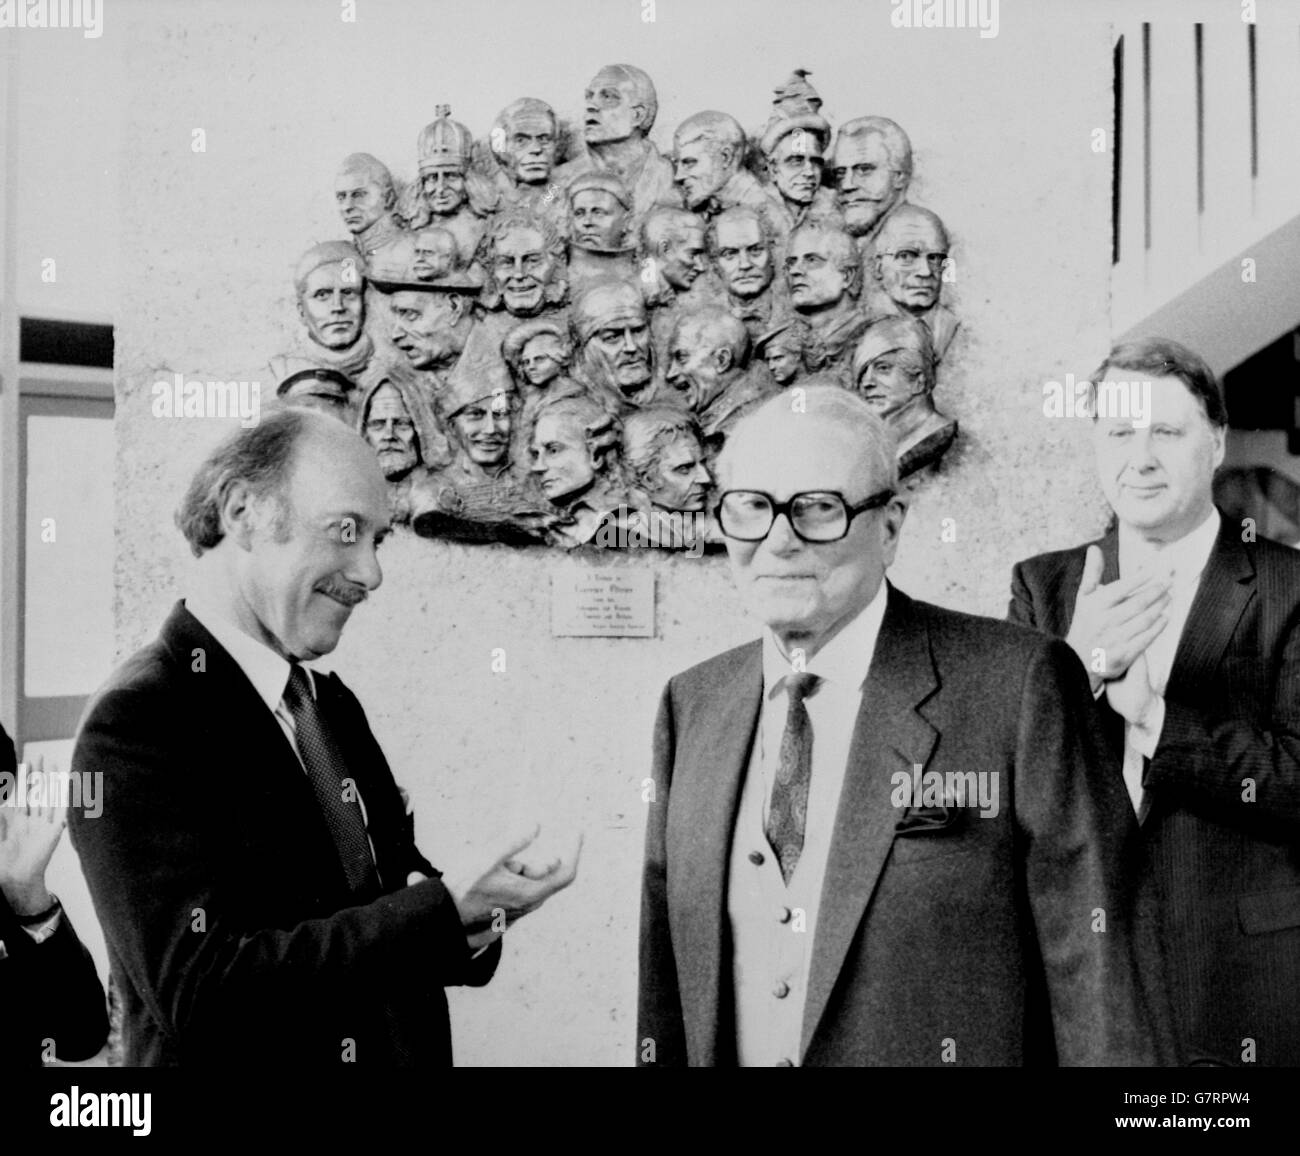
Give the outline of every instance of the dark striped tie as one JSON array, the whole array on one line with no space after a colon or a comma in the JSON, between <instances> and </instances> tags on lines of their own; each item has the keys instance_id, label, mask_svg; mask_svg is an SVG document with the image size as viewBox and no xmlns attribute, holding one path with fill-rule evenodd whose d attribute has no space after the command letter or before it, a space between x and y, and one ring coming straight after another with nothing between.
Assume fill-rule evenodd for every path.
<instances>
[{"instance_id":1,"label":"dark striped tie","mask_svg":"<svg viewBox=\"0 0 1300 1156\"><path fill-rule=\"evenodd\" d=\"M781 742L775 781L773 785L765 834L778 860L784 880L788 885L803 848L812 763L813 732L804 699L817 691L822 680L818 676L805 673L793 673L783 678L789 703L786 723Z\"/></svg>"},{"instance_id":2,"label":"dark striped tie","mask_svg":"<svg viewBox=\"0 0 1300 1156\"><path fill-rule=\"evenodd\" d=\"M332 836L350 890L357 897L375 897L381 892L379 877L370 849L356 786L349 778L342 754L317 705L308 681L309 675L299 664L293 663L283 699L295 721L295 741L318 804Z\"/></svg>"},{"instance_id":3,"label":"dark striped tie","mask_svg":"<svg viewBox=\"0 0 1300 1156\"><path fill-rule=\"evenodd\" d=\"M377 897L383 889L371 851L355 784L350 789L344 780L349 778L343 756L313 696L306 671L296 662L292 664L284 699L295 721L295 741L321 811L326 820L352 893L359 901ZM398 1066L411 1066L416 1047L407 1037L401 1016L387 995L380 992L380 1007L387 1033L388 1052L382 1062ZM357 1057L365 1050L369 1059L372 1053L361 1043Z\"/></svg>"}]
</instances>

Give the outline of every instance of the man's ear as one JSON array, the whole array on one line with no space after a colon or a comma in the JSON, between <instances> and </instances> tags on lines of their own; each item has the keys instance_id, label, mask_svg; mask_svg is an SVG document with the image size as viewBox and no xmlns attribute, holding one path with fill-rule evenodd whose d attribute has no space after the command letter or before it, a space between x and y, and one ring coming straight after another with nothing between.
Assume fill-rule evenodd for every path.
<instances>
[{"instance_id":1,"label":"man's ear","mask_svg":"<svg viewBox=\"0 0 1300 1156\"><path fill-rule=\"evenodd\" d=\"M395 206L397 199L396 189L390 185L386 193L383 206L385 210L391 210Z\"/></svg>"},{"instance_id":2,"label":"man's ear","mask_svg":"<svg viewBox=\"0 0 1300 1156\"><path fill-rule=\"evenodd\" d=\"M458 324L464 314L466 306L466 299L459 294L454 293L448 295L448 306L452 314L452 324Z\"/></svg>"},{"instance_id":3,"label":"man's ear","mask_svg":"<svg viewBox=\"0 0 1300 1156\"><path fill-rule=\"evenodd\" d=\"M635 127L640 129L645 133L647 115L646 106L641 103L635 103L631 106L635 114Z\"/></svg>"},{"instance_id":4,"label":"man's ear","mask_svg":"<svg viewBox=\"0 0 1300 1156\"><path fill-rule=\"evenodd\" d=\"M719 147L718 154L722 167L728 170L738 166L738 150L735 146L728 144L724 144Z\"/></svg>"},{"instance_id":5,"label":"man's ear","mask_svg":"<svg viewBox=\"0 0 1300 1156\"><path fill-rule=\"evenodd\" d=\"M308 319L302 298L299 295L296 299L296 306L299 317L304 324L308 324Z\"/></svg>"},{"instance_id":6,"label":"man's ear","mask_svg":"<svg viewBox=\"0 0 1300 1156\"><path fill-rule=\"evenodd\" d=\"M713 356L719 372L724 373L728 371L734 365L734 360L733 351L727 347L723 346L716 349Z\"/></svg>"},{"instance_id":7,"label":"man's ear","mask_svg":"<svg viewBox=\"0 0 1300 1156\"><path fill-rule=\"evenodd\" d=\"M1226 427L1213 426L1212 431L1214 444L1213 455L1214 467L1216 471L1222 464L1225 456L1225 449Z\"/></svg>"},{"instance_id":8,"label":"man's ear","mask_svg":"<svg viewBox=\"0 0 1300 1156\"><path fill-rule=\"evenodd\" d=\"M226 488L219 498L219 514L223 536L233 541L243 550L250 550L258 521L257 499L245 481L235 481Z\"/></svg>"}]
</instances>

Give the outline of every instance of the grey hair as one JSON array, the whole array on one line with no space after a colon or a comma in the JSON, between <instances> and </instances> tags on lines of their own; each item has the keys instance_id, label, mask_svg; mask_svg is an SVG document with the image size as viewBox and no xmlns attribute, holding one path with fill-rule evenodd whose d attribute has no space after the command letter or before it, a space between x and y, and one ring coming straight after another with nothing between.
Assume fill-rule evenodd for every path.
<instances>
[{"instance_id":1,"label":"grey hair","mask_svg":"<svg viewBox=\"0 0 1300 1156\"><path fill-rule=\"evenodd\" d=\"M250 428L240 428L222 441L208 456L195 473L175 514L175 520L196 558L218 545L224 537L221 521L222 506L232 486L243 482L259 498L273 497L279 507L273 531L278 537L283 531L288 513L287 482L299 445L309 433L314 420L328 420L301 408L288 406L264 413L259 423Z\"/></svg>"},{"instance_id":2,"label":"grey hair","mask_svg":"<svg viewBox=\"0 0 1300 1156\"><path fill-rule=\"evenodd\" d=\"M741 419L732 430L717 460L717 475L722 478L729 470L734 445L747 428L764 423L771 424L776 421L818 421L826 426L850 434L860 450L860 463L870 471L870 476L882 478L882 487L896 493L900 487L895 435L867 402L842 387L826 374L814 375L774 396Z\"/></svg>"}]
</instances>

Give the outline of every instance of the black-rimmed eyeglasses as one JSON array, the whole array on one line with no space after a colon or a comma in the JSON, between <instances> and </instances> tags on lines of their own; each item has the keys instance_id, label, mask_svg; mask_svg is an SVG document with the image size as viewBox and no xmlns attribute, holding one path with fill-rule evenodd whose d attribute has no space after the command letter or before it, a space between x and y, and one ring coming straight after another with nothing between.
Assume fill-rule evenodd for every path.
<instances>
[{"instance_id":1,"label":"black-rimmed eyeglasses","mask_svg":"<svg viewBox=\"0 0 1300 1156\"><path fill-rule=\"evenodd\" d=\"M769 493L753 490L727 490L718 497L717 514L721 530L728 537L739 541L756 542L766 539L778 515L785 514L795 535L806 542L821 543L837 541L847 536L852 519L862 512L884 506L894 495L894 491L886 489L878 492L856 505L850 505L840 493L832 491L808 491L795 494L786 502L778 503Z\"/></svg>"}]
</instances>

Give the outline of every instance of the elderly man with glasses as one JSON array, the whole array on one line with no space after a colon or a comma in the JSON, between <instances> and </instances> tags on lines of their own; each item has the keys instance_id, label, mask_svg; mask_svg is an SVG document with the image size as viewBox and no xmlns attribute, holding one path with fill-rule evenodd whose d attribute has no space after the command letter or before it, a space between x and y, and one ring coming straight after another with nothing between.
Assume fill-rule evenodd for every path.
<instances>
[{"instance_id":1,"label":"elderly man with glasses","mask_svg":"<svg viewBox=\"0 0 1300 1156\"><path fill-rule=\"evenodd\" d=\"M663 694L656 733L643 882L637 1054L640 1065L1150 1065L1167 1054L1167 1017L1147 963L1155 948L1131 935L1123 872L1136 829L1118 777L1108 772L1097 748L1086 672L1067 646L1007 625L915 601L887 582L905 518L891 433L867 403L836 386L814 386L769 400L736 425L720 457L717 513L738 590L765 636L672 678Z\"/></svg>"}]
</instances>

